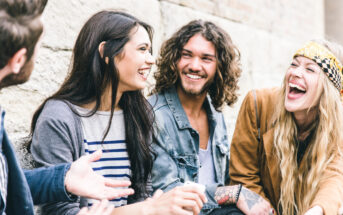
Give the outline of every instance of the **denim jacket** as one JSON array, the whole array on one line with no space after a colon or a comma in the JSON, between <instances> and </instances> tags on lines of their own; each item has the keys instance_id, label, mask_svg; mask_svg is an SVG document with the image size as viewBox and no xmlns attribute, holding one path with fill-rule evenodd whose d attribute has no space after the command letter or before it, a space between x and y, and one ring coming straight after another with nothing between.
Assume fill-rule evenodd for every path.
<instances>
[{"instance_id":1,"label":"denim jacket","mask_svg":"<svg viewBox=\"0 0 343 215\"><path fill-rule=\"evenodd\" d=\"M178 186L182 186L184 182L189 181L198 182L199 164L199 135L197 131L192 128L178 97L175 87L172 87L161 93L151 96L148 100L155 110L156 124L155 129L157 142L153 146L156 156L153 166L152 174L153 190L160 189L166 191ZM210 137L212 137L212 154L214 162L215 176L216 184L212 184L206 185L206 194L208 201L204 206L201 214L208 214L212 209L219 208L218 204L214 199L214 194L218 186L228 184L229 180L229 145L226 127L222 113L217 112L210 102L209 96L205 101L204 106L208 116L210 132Z\"/></svg>"},{"instance_id":2,"label":"denim jacket","mask_svg":"<svg viewBox=\"0 0 343 215\"><path fill-rule=\"evenodd\" d=\"M63 200L73 200L66 192L64 183L64 179L66 172L70 167L70 164L63 164L47 168L39 168L39 169L23 171L20 167L18 160L16 159L15 152L9 140L3 125L4 116L4 112L1 113L0 142L0 148L5 156L8 166L8 185L7 189L6 212L7 215L34 215L34 210L33 203L38 204L54 201ZM1 210L0 214L2 214Z\"/></svg>"}]
</instances>

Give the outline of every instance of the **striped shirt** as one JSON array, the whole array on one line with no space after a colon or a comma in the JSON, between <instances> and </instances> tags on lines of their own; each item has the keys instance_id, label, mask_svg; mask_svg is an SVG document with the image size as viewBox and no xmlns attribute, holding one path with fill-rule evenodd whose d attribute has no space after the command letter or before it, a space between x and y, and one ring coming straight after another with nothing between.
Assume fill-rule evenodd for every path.
<instances>
[{"instance_id":1,"label":"striped shirt","mask_svg":"<svg viewBox=\"0 0 343 215\"><path fill-rule=\"evenodd\" d=\"M97 173L102 175L107 178L118 180L130 180L131 176L130 162L128 156L125 139L125 128L123 110L119 111L115 111L113 115L111 127L103 143L102 140L103 136L108 124L110 116L110 112L104 111L97 111L92 117L81 117L81 121L84 140L85 155L86 154L92 153L99 149L102 149L103 154L100 160L92 163L93 170ZM127 196L119 198L109 201L116 207L122 206L127 204ZM79 113L84 114L90 111L77 106L76 109ZM89 207L97 201L93 199L87 199L88 203Z\"/></svg>"},{"instance_id":2,"label":"striped shirt","mask_svg":"<svg viewBox=\"0 0 343 215\"><path fill-rule=\"evenodd\" d=\"M6 201L7 195L8 175L8 167L7 160L4 154L3 153L2 142L0 142L0 196L0 214L5 215ZM3 135L4 129L4 117L5 111L0 108L0 135ZM0 139L1 140L2 140L2 136Z\"/></svg>"}]
</instances>

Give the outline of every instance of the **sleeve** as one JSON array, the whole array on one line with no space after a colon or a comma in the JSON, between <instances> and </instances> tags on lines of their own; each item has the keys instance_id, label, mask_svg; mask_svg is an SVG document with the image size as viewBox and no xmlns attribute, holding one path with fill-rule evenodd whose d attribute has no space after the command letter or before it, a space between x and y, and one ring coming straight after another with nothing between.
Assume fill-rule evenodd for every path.
<instances>
[{"instance_id":1,"label":"sleeve","mask_svg":"<svg viewBox=\"0 0 343 215\"><path fill-rule=\"evenodd\" d=\"M179 176L179 168L175 160L171 155L171 150L167 146L173 145L173 141L166 131L160 126L155 129L156 138L153 147L155 154L155 158L152 171L152 182L153 190L161 189L165 192L171 190L176 187L184 185L184 179ZM218 184L212 184L207 186L206 187L206 195L208 202L204 206L205 209L209 204L212 207L218 205L214 197L215 192Z\"/></svg>"},{"instance_id":2,"label":"sleeve","mask_svg":"<svg viewBox=\"0 0 343 215\"><path fill-rule=\"evenodd\" d=\"M334 160L330 162L328 166L323 173L324 177L319 184L319 188L317 193L310 207L311 208L316 205L322 206L325 215L332 214L338 214L338 209L342 206L343 202L343 159L341 154L338 152ZM341 150L342 152L342 147Z\"/></svg>"},{"instance_id":3,"label":"sleeve","mask_svg":"<svg viewBox=\"0 0 343 215\"><path fill-rule=\"evenodd\" d=\"M65 189L64 180L66 172L70 169L70 164L60 164L52 167L44 168L44 167L32 170L25 170L24 173L30 189L34 204L39 204L58 201L72 201L73 199L69 197Z\"/></svg>"},{"instance_id":4,"label":"sleeve","mask_svg":"<svg viewBox=\"0 0 343 215\"><path fill-rule=\"evenodd\" d=\"M67 120L72 120L73 116L68 106L64 102L61 106L61 102L56 104L47 102L41 114L38 119L33 135L31 150L34 159L38 164L38 165L47 167L63 163L71 163L79 157L79 149L77 149L77 145L82 144L76 142L75 138L72 137L77 133L75 129L75 122L71 123ZM59 202L50 203L42 205L42 214L57 215L77 214L80 209L80 203L77 201L72 202L66 201L61 201Z\"/></svg>"},{"instance_id":5,"label":"sleeve","mask_svg":"<svg viewBox=\"0 0 343 215\"><path fill-rule=\"evenodd\" d=\"M230 154L230 160L229 164L231 184L237 184L241 183L242 185L258 194L264 198L267 199L265 194L261 185L260 171L259 166L259 146L258 135L255 111L254 104L254 100L251 90L242 103L236 123L235 129L231 145Z\"/></svg>"}]
</instances>

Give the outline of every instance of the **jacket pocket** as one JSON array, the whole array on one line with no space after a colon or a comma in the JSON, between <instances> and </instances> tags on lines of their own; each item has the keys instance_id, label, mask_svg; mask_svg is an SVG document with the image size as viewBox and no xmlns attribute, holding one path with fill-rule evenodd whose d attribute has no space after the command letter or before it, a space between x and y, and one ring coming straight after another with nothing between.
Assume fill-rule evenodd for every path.
<instances>
[{"instance_id":1,"label":"jacket pocket","mask_svg":"<svg viewBox=\"0 0 343 215\"><path fill-rule=\"evenodd\" d=\"M197 160L196 155L186 155L180 156L180 155L175 157L179 170L178 172L179 176L181 182L190 181L194 181L197 176L198 172Z\"/></svg>"}]
</instances>

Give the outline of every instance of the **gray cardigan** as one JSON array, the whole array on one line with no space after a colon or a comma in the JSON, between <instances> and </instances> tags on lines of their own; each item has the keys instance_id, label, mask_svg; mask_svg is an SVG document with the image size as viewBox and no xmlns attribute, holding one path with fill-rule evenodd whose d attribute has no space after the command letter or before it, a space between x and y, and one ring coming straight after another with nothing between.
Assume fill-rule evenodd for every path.
<instances>
[{"instance_id":1,"label":"gray cardigan","mask_svg":"<svg viewBox=\"0 0 343 215\"><path fill-rule=\"evenodd\" d=\"M70 163L76 160L84 154L83 134L82 130L80 117L71 110L66 101L56 100L49 100L45 105L37 121L32 141L31 150L34 159L38 164L40 166L51 166L60 163ZM77 214L81 207L86 206L86 199L80 198L75 202L56 202L42 205L42 214L57 215L73 215ZM147 190L151 193L152 191L151 182L149 179ZM128 203L132 203L143 200L145 199L136 199L138 200L129 199Z\"/></svg>"},{"instance_id":2,"label":"gray cardigan","mask_svg":"<svg viewBox=\"0 0 343 215\"><path fill-rule=\"evenodd\" d=\"M39 166L51 166L60 163L70 163L76 160L84 154L83 136L80 117L73 113L66 102L58 100L50 100L45 105L37 121L32 140L31 151L33 158ZM51 215L55 214L63 215L61 214L72 215L77 214L81 207L86 206L86 200L80 197L76 202L60 202L50 203L42 205L42 215L47 214Z\"/></svg>"}]
</instances>

